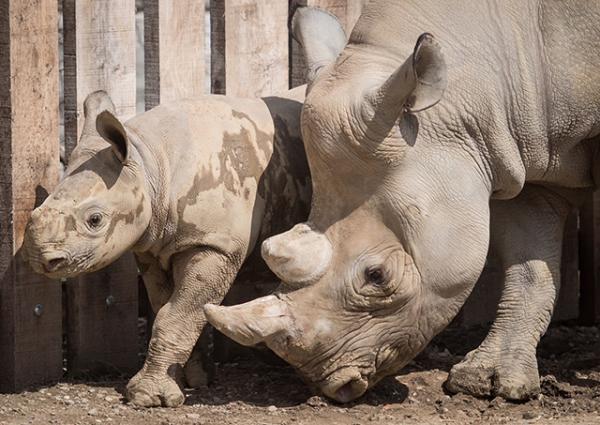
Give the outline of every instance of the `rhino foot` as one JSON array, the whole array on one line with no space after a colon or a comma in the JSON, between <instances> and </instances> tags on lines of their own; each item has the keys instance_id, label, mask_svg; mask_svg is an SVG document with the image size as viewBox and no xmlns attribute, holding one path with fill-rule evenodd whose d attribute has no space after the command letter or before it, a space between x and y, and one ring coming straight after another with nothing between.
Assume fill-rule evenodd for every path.
<instances>
[{"instance_id":1,"label":"rhino foot","mask_svg":"<svg viewBox=\"0 0 600 425\"><path fill-rule=\"evenodd\" d=\"M209 383L209 377L207 373L204 369L204 367L200 358L192 357L185 363L184 371L185 379L188 387L193 388L199 388L205 386Z\"/></svg>"},{"instance_id":2,"label":"rhino foot","mask_svg":"<svg viewBox=\"0 0 600 425\"><path fill-rule=\"evenodd\" d=\"M536 359L534 355L526 360L516 359L510 355L503 357L503 353L491 355L478 349L467 354L464 360L453 367L450 372L447 380L444 385L447 390L452 393L462 393L480 397L494 397L498 396L511 401L522 401L530 399L540 392L540 385Z\"/></svg>"},{"instance_id":3,"label":"rhino foot","mask_svg":"<svg viewBox=\"0 0 600 425\"><path fill-rule=\"evenodd\" d=\"M131 404L141 407L177 407L183 404L185 397L178 384L174 379L167 375L158 378L147 376L143 369L131 379L126 388L126 396Z\"/></svg>"}]
</instances>

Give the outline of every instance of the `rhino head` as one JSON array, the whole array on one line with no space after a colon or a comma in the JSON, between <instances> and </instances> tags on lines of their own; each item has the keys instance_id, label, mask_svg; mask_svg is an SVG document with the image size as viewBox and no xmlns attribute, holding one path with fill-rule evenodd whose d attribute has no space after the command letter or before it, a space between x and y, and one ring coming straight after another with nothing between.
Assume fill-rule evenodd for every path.
<instances>
[{"instance_id":1,"label":"rhino head","mask_svg":"<svg viewBox=\"0 0 600 425\"><path fill-rule=\"evenodd\" d=\"M151 213L150 201L142 163L126 129L115 116L115 108L107 93L101 91L89 94L84 104L85 123L79 142L71 156L65 177L43 203L32 212L26 231L24 243L25 255L34 270L54 278L72 277L80 273L97 270L110 264L136 243L149 225Z\"/></svg>"},{"instance_id":2,"label":"rhino head","mask_svg":"<svg viewBox=\"0 0 600 425\"><path fill-rule=\"evenodd\" d=\"M327 13L302 8L293 18L294 34L304 48L311 79L302 115L303 137L313 179L313 201L308 222L264 242L263 257L278 276L298 289L230 307L204 306L208 320L222 332L244 345L263 342L330 397L345 403L356 398L383 377L396 372L422 350L432 337L449 323L467 298L483 267L488 247L490 185L469 146L469 133L444 113L446 103L433 107L444 97L449 80L444 55L436 39L430 34L421 35L399 65L376 49L351 43L339 56L342 27Z\"/></svg>"}]
</instances>

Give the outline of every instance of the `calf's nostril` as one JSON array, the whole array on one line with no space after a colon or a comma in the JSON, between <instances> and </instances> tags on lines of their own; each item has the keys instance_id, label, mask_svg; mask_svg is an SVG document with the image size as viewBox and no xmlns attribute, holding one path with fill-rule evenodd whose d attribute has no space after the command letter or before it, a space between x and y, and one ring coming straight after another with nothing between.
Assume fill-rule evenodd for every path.
<instances>
[{"instance_id":1,"label":"calf's nostril","mask_svg":"<svg viewBox=\"0 0 600 425\"><path fill-rule=\"evenodd\" d=\"M54 271L58 269L65 263L66 259L65 257L55 257L45 261L45 267L47 271Z\"/></svg>"}]
</instances>

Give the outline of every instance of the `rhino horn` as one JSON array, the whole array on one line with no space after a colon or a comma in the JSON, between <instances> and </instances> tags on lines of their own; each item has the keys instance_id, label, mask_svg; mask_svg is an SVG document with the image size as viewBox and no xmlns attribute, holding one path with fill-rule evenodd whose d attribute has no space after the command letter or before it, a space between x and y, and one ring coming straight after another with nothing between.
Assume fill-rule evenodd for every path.
<instances>
[{"instance_id":1,"label":"rhino horn","mask_svg":"<svg viewBox=\"0 0 600 425\"><path fill-rule=\"evenodd\" d=\"M247 346L255 345L261 342L265 342L279 334L290 329L292 325L292 320L287 305L273 294L243 304L232 306L219 306L207 303L204 307L204 312L208 321L219 331L240 344Z\"/></svg>"},{"instance_id":2,"label":"rhino horn","mask_svg":"<svg viewBox=\"0 0 600 425\"><path fill-rule=\"evenodd\" d=\"M332 256L332 246L325 234L313 230L308 224L302 223L286 232L267 239L263 242L261 249L262 257L270 268L286 285L296 288L301 287L316 281L322 277L329 267Z\"/></svg>"},{"instance_id":3,"label":"rhino horn","mask_svg":"<svg viewBox=\"0 0 600 425\"><path fill-rule=\"evenodd\" d=\"M400 114L405 111L413 113L425 110L440 102L447 85L447 66L440 46L432 34L424 33L419 38L416 44L412 55L387 79L385 83L370 95L369 103L373 111L383 117L389 118L390 123L394 123Z\"/></svg>"}]
</instances>

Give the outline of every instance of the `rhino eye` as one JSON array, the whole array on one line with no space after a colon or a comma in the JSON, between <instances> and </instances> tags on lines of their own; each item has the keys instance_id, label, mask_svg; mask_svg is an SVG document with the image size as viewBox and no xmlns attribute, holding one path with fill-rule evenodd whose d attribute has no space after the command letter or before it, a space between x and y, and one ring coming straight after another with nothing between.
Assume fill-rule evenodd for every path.
<instances>
[{"instance_id":1,"label":"rhino eye","mask_svg":"<svg viewBox=\"0 0 600 425\"><path fill-rule=\"evenodd\" d=\"M365 270L365 278L367 282L378 286L382 285L386 283L386 278L385 273L382 267L376 266L375 267L371 267Z\"/></svg>"},{"instance_id":2,"label":"rhino eye","mask_svg":"<svg viewBox=\"0 0 600 425\"><path fill-rule=\"evenodd\" d=\"M97 229L102 223L102 215L99 213L92 213L87 220L87 222L88 226L92 229Z\"/></svg>"}]
</instances>

